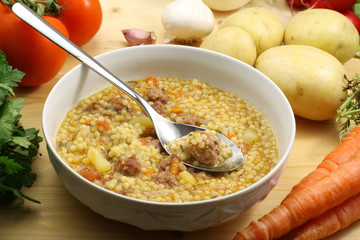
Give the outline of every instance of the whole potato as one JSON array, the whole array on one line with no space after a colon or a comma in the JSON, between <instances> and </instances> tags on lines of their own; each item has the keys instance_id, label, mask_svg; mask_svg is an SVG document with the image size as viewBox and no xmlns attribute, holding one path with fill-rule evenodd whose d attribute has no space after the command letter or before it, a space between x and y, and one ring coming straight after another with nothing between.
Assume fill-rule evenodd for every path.
<instances>
[{"instance_id":1,"label":"whole potato","mask_svg":"<svg viewBox=\"0 0 360 240\"><path fill-rule=\"evenodd\" d=\"M333 55L342 63L346 62L354 56L357 51L359 43L359 35L353 24L342 14L333 10L327 9L309 9L297 13L289 22L285 30L284 44L288 45L292 44L307 45L319 48Z\"/></svg>"},{"instance_id":2,"label":"whole potato","mask_svg":"<svg viewBox=\"0 0 360 240\"><path fill-rule=\"evenodd\" d=\"M256 47L258 56L264 51L272 47L281 45L283 41L284 33L285 28L279 16L270 10L265 8L259 7L250 7L241 10L231 15L224 19L218 28L233 26L242 28L250 34L254 40Z\"/></svg>"},{"instance_id":3,"label":"whole potato","mask_svg":"<svg viewBox=\"0 0 360 240\"><path fill-rule=\"evenodd\" d=\"M215 31L205 38L200 47L206 49L211 50L225 54L231 56L240 60L252 66L254 65L257 56L255 44L252 38L249 33L242 29L237 27L227 27Z\"/></svg>"},{"instance_id":4,"label":"whole potato","mask_svg":"<svg viewBox=\"0 0 360 240\"><path fill-rule=\"evenodd\" d=\"M332 55L320 49L314 47L302 45L284 45L272 48L262 53L256 60L255 67L271 79L284 92L292 107L295 115L312 120L326 120L334 118L337 110L347 96L345 89L346 83L345 76L346 72L342 64Z\"/></svg>"},{"instance_id":5,"label":"whole potato","mask_svg":"<svg viewBox=\"0 0 360 240\"><path fill-rule=\"evenodd\" d=\"M237 9L244 6L245 5L251 1L249 0L220 0L222 1L216 0L203 0L204 3L209 7L214 10L219 11L229 11Z\"/></svg>"}]
</instances>

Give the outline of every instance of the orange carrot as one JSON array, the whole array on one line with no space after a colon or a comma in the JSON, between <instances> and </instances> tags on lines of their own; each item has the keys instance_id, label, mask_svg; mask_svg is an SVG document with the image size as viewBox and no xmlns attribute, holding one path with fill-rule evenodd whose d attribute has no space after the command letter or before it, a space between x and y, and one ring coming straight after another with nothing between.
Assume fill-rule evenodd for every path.
<instances>
[{"instance_id":1,"label":"orange carrot","mask_svg":"<svg viewBox=\"0 0 360 240\"><path fill-rule=\"evenodd\" d=\"M360 148L350 159L340 166L335 169L329 174L327 174L309 188L302 190L302 194L297 194L286 199L277 207L257 221L252 223L242 231L238 232L234 239L236 240L247 239L272 239L280 237L310 220L321 215L326 211L337 206L349 198L354 196L360 193Z\"/></svg>"},{"instance_id":2,"label":"orange carrot","mask_svg":"<svg viewBox=\"0 0 360 240\"><path fill-rule=\"evenodd\" d=\"M295 240L302 240L321 239L331 235L336 232L347 227L352 223L360 219L360 194L358 194L353 197L348 199L336 207L329 210L320 216L310 221L303 226L301 228L294 239Z\"/></svg>"},{"instance_id":3,"label":"orange carrot","mask_svg":"<svg viewBox=\"0 0 360 240\"><path fill-rule=\"evenodd\" d=\"M151 175L155 173L155 171L153 169L149 168L147 168L144 173L145 174L147 175Z\"/></svg>"},{"instance_id":4,"label":"orange carrot","mask_svg":"<svg viewBox=\"0 0 360 240\"><path fill-rule=\"evenodd\" d=\"M108 122L105 120L102 121L98 120L96 122L97 125L102 127L104 129L101 129L105 131L109 130L110 126Z\"/></svg>"},{"instance_id":5,"label":"orange carrot","mask_svg":"<svg viewBox=\"0 0 360 240\"><path fill-rule=\"evenodd\" d=\"M300 182L294 186L290 193L286 196L284 200L296 194L300 194L302 190L310 186L311 186L322 178L327 174L335 169L340 165L341 165L353 156L356 151L360 148L360 125L357 125L341 143L337 148L327 155L314 171L309 174L304 178Z\"/></svg>"},{"instance_id":6,"label":"orange carrot","mask_svg":"<svg viewBox=\"0 0 360 240\"><path fill-rule=\"evenodd\" d=\"M184 93L184 91L183 90L179 90L176 94L177 97L181 97Z\"/></svg>"},{"instance_id":7,"label":"orange carrot","mask_svg":"<svg viewBox=\"0 0 360 240\"><path fill-rule=\"evenodd\" d=\"M143 144L141 145L146 145L147 141L148 143L148 138L140 138L139 141Z\"/></svg>"},{"instance_id":8,"label":"orange carrot","mask_svg":"<svg viewBox=\"0 0 360 240\"><path fill-rule=\"evenodd\" d=\"M93 120L90 119L86 119L85 122L86 125L91 125L91 121Z\"/></svg>"},{"instance_id":9,"label":"orange carrot","mask_svg":"<svg viewBox=\"0 0 360 240\"><path fill-rule=\"evenodd\" d=\"M182 171L180 168L180 164L181 162L179 158L178 158L176 154L175 155L174 153L170 155L170 163L169 170L172 174L177 175Z\"/></svg>"},{"instance_id":10,"label":"orange carrot","mask_svg":"<svg viewBox=\"0 0 360 240\"><path fill-rule=\"evenodd\" d=\"M154 87L157 83L156 79L152 76L151 76L147 78L146 79L145 81L147 84L152 83L152 84Z\"/></svg>"},{"instance_id":11,"label":"orange carrot","mask_svg":"<svg viewBox=\"0 0 360 240\"><path fill-rule=\"evenodd\" d=\"M173 107L172 110L173 113L182 113L183 109L179 107L175 106L177 107Z\"/></svg>"},{"instance_id":12,"label":"orange carrot","mask_svg":"<svg viewBox=\"0 0 360 240\"><path fill-rule=\"evenodd\" d=\"M234 136L235 138L235 134L232 133L232 134L227 135L226 137L229 139L233 138Z\"/></svg>"},{"instance_id":13,"label":"orange carrot","mask_svg":"<svg viewBox=\"0 0 360 240\"><path fill-rule=\"evenodd\" d=\"M79 174L88 180L92 182L94 182L96 180L100 180L102 177L102 173L100 171L90 170L86 168L79 170Z\"/></svg>"}]
</instances>

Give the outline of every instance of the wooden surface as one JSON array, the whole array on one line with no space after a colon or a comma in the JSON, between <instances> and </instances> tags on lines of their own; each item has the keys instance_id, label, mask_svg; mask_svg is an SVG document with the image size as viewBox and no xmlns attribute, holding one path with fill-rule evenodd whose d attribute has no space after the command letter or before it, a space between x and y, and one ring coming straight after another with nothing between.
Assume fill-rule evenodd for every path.
<instances>
[{"instance_id":1,"label":"wooden surface","mask_svg":"<svg viewBox=\"0 0 360 240\"><path fill-rule=\"evenodd\" d=\"M162 231L144 231L132 226L106 219L84 206L67 191L57 177L49 161L44 142L41 143L40 154L33 163L33 170L39 175L32 188L23 190L29 195L41 201L40 205L28 202L24 205L15 205L8 207L0 207L0 239L6 240L37 239L118 239L122 240L141 239L219 239L229 240L233 238L236 232L246 226L252 220L257 219L279 204L283 197L290 191L291 187L309 172L322 160L324 156L339 144L338 129L334 121L316 122L296 118L297 132L295 143L286 169L281 178L279 183L271 192L265 200L257 204L241 216L223 225L208 229L189 233ZM102 27L94 39L82 48L93 56L127 46L120 29L131 28L138 28L154 31L158 38L157 44L165 44L166 34L161 23L161 13L163 9L171 0L158 0L154 1L144 0L101 0L104 17ZM25 128L34 127L41 129L41 118L43 106L46 98L53 86L62 76L79 63L70 55L66 63L58 75L51 81L38 87L30 88L17 88L16 96L26 98L26 104L22 112L23 116L21 122ZM360 221L334 235L329 239L357 239L360 234ZM280 15L285 23L292 16L284 0L272 0L271 8ZM352 59L345 64L349 77L360 71L360 59ZM253 0L252 5L269 6L270 0ZM234 12L221 13L215 12L217 24L225 17Z\"/></svg>"}]
</instances>

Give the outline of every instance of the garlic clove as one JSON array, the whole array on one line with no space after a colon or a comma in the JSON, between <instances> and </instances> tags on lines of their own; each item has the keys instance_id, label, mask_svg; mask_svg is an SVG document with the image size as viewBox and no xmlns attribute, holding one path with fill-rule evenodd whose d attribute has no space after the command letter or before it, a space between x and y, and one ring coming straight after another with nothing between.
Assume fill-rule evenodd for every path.
<instances>
[{"instance_id":1,"label":"garlic clove","mask_svg":"<svg viewBox=\"0 0 360 240\"><path fill-rule=\"evenodd\" d=\"M172 35L174 39L181 40L190 41L194 40L199 39L206 36L211 33L214 28L215 24L214 16L210 8L201 1L203 0L177 0L168 4L163 11L161 17L162 23L165 29Z\"/></svg>"},{"instance_id":2,"label":"garlic clove","mask_svg":"<svg viewBox=\"0 0 360 240\"><path fill-rule=\"evenodd\" d=\"M149 44L154 44L156 41L156 36L154 32L152 31L145 31L140 29L134 28L130 28L132 29L127 29L121 30L125 38L129 45L130 46L142 45Z\"/></svg>"}]
</instances>

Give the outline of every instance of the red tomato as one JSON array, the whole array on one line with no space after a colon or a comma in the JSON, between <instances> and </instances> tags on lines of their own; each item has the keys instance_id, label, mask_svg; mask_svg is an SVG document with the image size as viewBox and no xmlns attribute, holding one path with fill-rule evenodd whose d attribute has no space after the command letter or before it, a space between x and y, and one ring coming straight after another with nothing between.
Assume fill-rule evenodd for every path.
<instances>
[{"instance_id":1,"label":"red tomato","mask_svg":"<svg viewBox=\"0 0 360 240\"><path fill-rule=\"evenodd\" d=\"M65 6L67 8L62 9L60 19L66 26L68 30L70 38L73 42L79 46L83 45L90 41L99 30L102 22L102 11L101 6L99 0L58 0L58 2L61 6Z\"/></svg>"},{"instance_id":2,"label":"red tomato","mask_svg":"<svg viewBox=\"0 0 360 240\"><path fill-rule=\"evenodd\" d=\"M286 0L288 4L292 7L300 8L304 7L308 7L308 5L310 2L310 0Z\"/></svg>"},{"instance_id":3,"label":"red tomato","mask_svg":"<svg viewBox=\"0 0 360 240\"><path fill-rule=\"evenodd\" d=\"M353 11L349 10L341 13L345 16L352 22L359 33L360 35L360 20L359 18Z\"/></svg>"},{"instance_id":4,"label":"red tomato","mask_svg":"<svg viewBox=\"0 0 360 240\"><path fill-rule=\"evenodd\" d=\"M12 13L10 13L0 16L0 36L7 36L5 37L0 37L0 48L6 55L10 65L25 73L25 75L20 85L27 86L37 86L50 80L57 75L67 58L67 53L28 25ZM59 19L46 16L44 19L63 34L68 37L68 33L66 27Z\"/></svg>"},{"instance_id":5,"label":"red tomato","mask_svg":"<svg viewBox=\"0 0 360 240\"><path fill-rule=\"evenodd\" d=\"M314 8L323 8L327 9L329 8L323 0L311 0L311 6Z\"/></svg>"},{"instance_id":6,"label":"red tomato","mask_svg":"<svg viewBox=\"0 0 360 240\"><path fill-rule=\"evenodd\" d=\"M348 10L350 10L354 4L355 4L357 0L324 0L327 6L331 9L341 12Z\"/></svg>"},{"instance_id":7,"label":"red tomato","mask_svg":"<svg viewBox=\"0 0 360 240\"><path fill-rule=\"evenodd\" d=\"M0 17L5 14L11 12L11 9L6 5L0 2Z\"/></svg>"}]
</instances>

